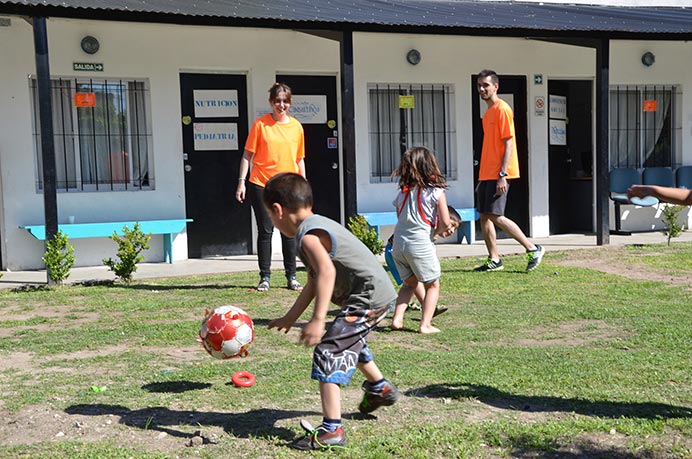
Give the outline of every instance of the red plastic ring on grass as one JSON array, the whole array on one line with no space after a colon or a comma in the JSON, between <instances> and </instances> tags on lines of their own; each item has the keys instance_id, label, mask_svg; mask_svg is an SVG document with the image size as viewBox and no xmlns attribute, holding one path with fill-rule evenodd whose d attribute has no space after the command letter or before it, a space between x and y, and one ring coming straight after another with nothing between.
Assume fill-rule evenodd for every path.
<instances>
[{"instance_id":1,"label":"red plastic ring on grass","mask_svg":"<svg viewBox=\"0 0 692 459\"><path fill-rule=\"evenodd\" d=\"M246 371L240 371L232 374L232 381L235 386L240 387L250 387L254 384L256 380L255 376L251 373Z\"/></svg>"}]
</instances>

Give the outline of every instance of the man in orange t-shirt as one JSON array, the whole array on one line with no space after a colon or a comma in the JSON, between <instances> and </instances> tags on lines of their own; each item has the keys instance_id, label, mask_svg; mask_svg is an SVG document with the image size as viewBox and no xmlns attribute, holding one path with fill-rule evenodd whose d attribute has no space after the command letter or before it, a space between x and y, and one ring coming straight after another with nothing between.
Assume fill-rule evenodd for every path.
<instances>
[{"instance_id":1,"label":"man in orange t-shirt","mask_svg":"<svg viewBox=\"0 0 692 459\"><path fill-rule=\"evenodd\" d=\"M477 272L496 271L503 269L496 241L496 226L525 247L528 259L527 272L531 271L539 265L544 254L544 249L529 240L515 222L504 216L510 179L519 178L519 170L513 114L512 110L507 103L498 97L499 79L493 70L483 70L478 75L477 86L480 97L485 101L488 107L482 121L484 134L480 165L478 186L476 190L481 229L489 256L484 264L473 270Z\"/></svg>"}]
</instances>

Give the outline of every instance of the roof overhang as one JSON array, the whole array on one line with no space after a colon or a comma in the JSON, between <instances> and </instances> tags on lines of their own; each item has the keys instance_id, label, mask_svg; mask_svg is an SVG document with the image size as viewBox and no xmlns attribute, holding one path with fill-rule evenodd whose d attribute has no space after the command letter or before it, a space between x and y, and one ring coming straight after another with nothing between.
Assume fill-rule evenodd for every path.
<instances>
[{"instance_id":1,"label":"roof overhang","mask_svg":"<svg viewBox=\"0 0 692 459\"><path fill-rule=\"evenodd\" d=\"M630 7L556 4L507 1L433 0L381 0L377 1L353 0L324 2L320 0L278 0L263 2L252 0L212 0L197 2L186 0L34 0L0 1L0 14L10 15L73 18L80 19L214 26L254 27L288 29L379 32L564 39L589 37L594 38L653 40L692 40L692 9L681 7Z\"/></svg>"}]
</instances>

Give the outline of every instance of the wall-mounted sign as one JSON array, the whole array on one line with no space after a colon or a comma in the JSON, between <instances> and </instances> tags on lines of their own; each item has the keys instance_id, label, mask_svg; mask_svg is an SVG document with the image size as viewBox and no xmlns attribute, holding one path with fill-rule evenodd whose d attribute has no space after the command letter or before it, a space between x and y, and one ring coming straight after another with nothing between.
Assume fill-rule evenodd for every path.
<instances>
[{"instance_id":1,"label":"wall-mounted sign","mask_svg":"<svg viewBox=\"0 0 692 459\"><path fill-rule=\"evenodd\" d=\"M238 144L237 123L193 123L193 129L194 149L198 151L238 150Z\"/></svg>"},{"instance_id":2,"label":"wall-mounted sign","mask_svg":"<svg viewBox=\"0 0 692 459\"><path fill-rule=\"evenodd\" d=\"M90 107L96 107L96 97L94 92L90 92L88 93L74 93L74 103L75 107L79 108Z\"/></svg>"},{"instance_id":3,"label":"wall-mounted sign","mask_svg":"<svg viewBox=\"0 0 692 459\"><path fill-rule=\"evenodd\" d=\"M543 75L541 74L534 74L533 79L534 77L534 84L537 85L542 85L543 83Z\"/></svg>"},{"instance_id":4,"label":"wall-mounted sign","mask_svg":"<svg viewBox=\"0 0 692 459\"><path fill-rule=\"evenodd\" d=\"M415 108L415 99L413 95L399 95L399 108L402 109L410 109Z\"/></svg>"},{"instance_id":5,"label":"wall-mounted sign","mask_svg":"<svg viewBox=\"0 0 692 459\"><path fill-rule=\"evenodd\" d=\"M657 109L657 101L655 100L645 100L643 106L643 111L646 112L655 112Z\"/></svg>"},{"instance_id":6,"label":"wall-mounted sign","mask_svg":"<svg viewBox=\"0 0 692 459\"><path fill-rule=\"evenodd\" d=\"M289 114L294 117L303 124L323 124L327 122L327 100L326 95L293 95L290 108L289 109Z\"/></svg>"},{"instance_id":7,"label":"wall-mounted sign","mask_svg":"<svg viewBox=\"0 0 692 459\"><path fill-rule=\"evenodd\" d=\"M73 71L96 71L101 72L105 69L102 63L93 63L73 62Z\"/></svg>"},{"instance_id":8,"label":"wall-mounted sign","mask_svg":"<svg viewBox=\"0 0 692 459\"><path fill-rule=\"evenodd\" d=\"M327 140L327 148L330 149L337 149L338 147L338 142L336 137L328 137Z\"/></svg>"},{"instance_id":9,"label":"wall-mounted sign","mask_svg":"<svg viewBox=\"0 0 692 459\"><path fill-rule=\"evenodd\" d=\"M537 96L535 97L534 108L534 112L535 116L544 116L545 114L545 97L541 96Z\"/></svg>"},{"instance_id":10,"label":"wall-mounted sign","mask_svg":"<svg viewBox=\"0 0 692 459\"><path fill-rule=\"evenodd\" d=\"M237 90L228 90L218 89L216 90L193 90L194 108L194 113L196 118L233 117L238 117L238 110L239 106Z\"/></svg>"},{"instance_id":11,"label":"wall-mounted sign","mask_svg":"<svg viewBox=\"0 0 692 459\"><path fill-rule=\"evenodd\" d=\"M563 120L567 118L567 98L563 96L555 95L549 95L549 117L555 119L563 119Z\"/></svg>"},{"instance_id":12,"label":"wall-mounted sign","mask_svg":"<svg viewBox=\"0 0 692 459\"><path fill-rule=\"evenodd\" d=\"M567 145L566 132L566 120L549 119L549 145L559 145L563 146Z\"/></svg>"}]
</instances>

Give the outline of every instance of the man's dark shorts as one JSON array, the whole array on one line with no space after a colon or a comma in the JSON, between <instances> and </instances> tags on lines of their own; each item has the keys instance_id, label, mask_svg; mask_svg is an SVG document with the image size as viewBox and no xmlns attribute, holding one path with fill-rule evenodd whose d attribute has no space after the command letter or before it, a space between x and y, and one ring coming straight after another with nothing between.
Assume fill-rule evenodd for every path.
<instances>
[{"instance_id":1,"label":"man's dark shorts","mask_svg":"<svg viewBox=\"0 0 692 459\"><path fill-rule=\"evenodd\" d=\"M482 214L492 214L502 216L504 216L507 201L507 197L510 186L509 181L507 181L507 192L501 195L496 195L497 180L489 180L487 181L480 181L477 188L477 197L478 211Z\"/></svg>"}]
</instances>

